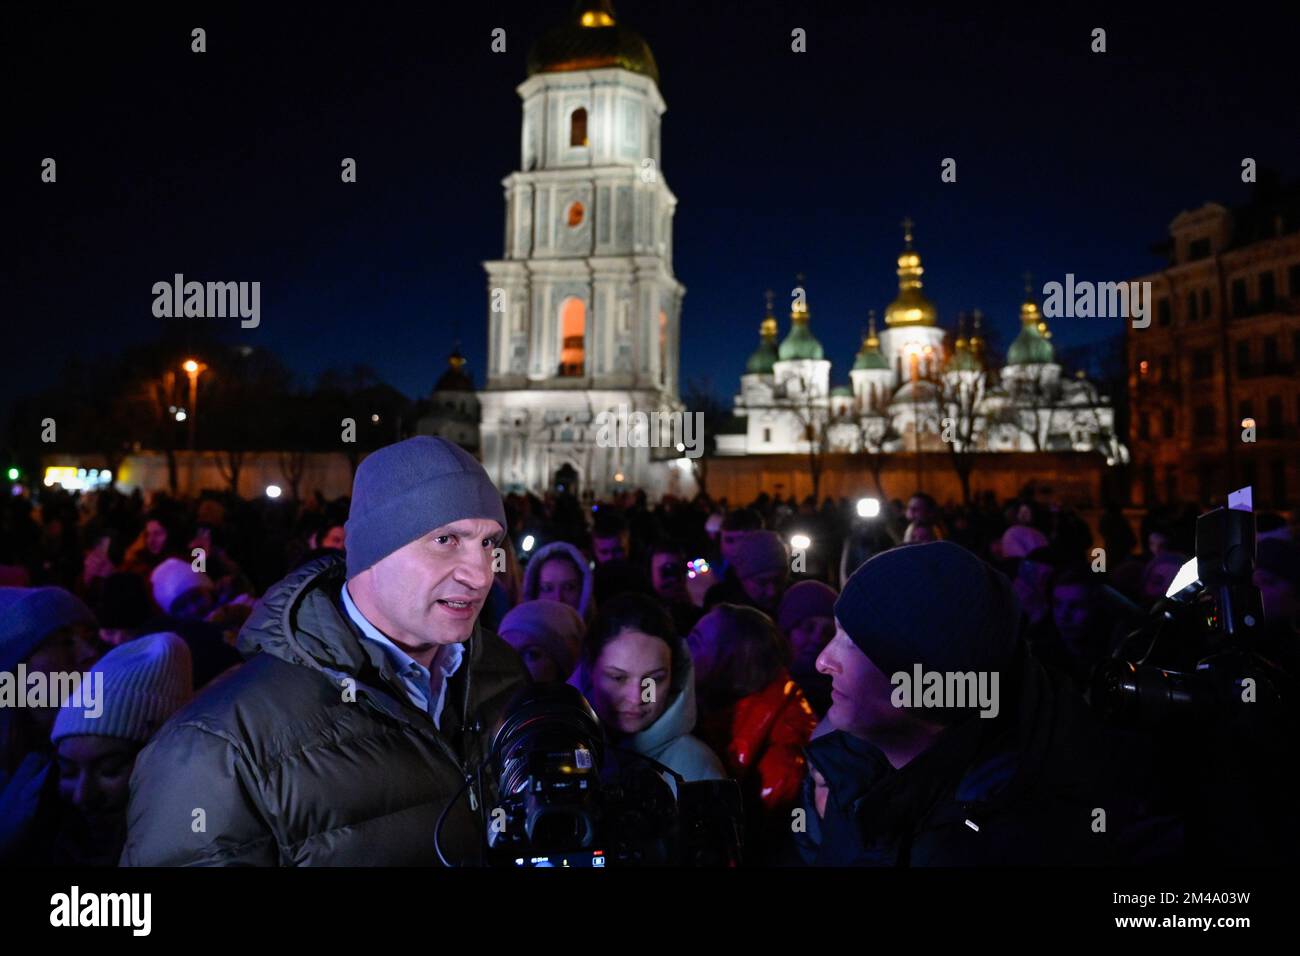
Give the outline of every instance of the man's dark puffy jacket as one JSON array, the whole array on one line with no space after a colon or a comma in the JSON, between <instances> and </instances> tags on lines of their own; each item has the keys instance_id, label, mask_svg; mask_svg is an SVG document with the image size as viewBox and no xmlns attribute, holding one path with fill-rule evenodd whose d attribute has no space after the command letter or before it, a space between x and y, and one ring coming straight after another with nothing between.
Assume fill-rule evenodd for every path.
<instances>
[{"instance_id":1,"label":"man's dark puffy jacket","mask_svg":"<svg viewBox=\"0 0 1300 956\"><path fill-rule=\"evenodd\" d=\"M325 555L301 567L272 587L240 633L238 646L248 662L210 686L170 720L140 754L133 773L123 865L438 865L433 833L441 812L460 792L486 753L505 704L527 678L517 654L495 635L476 626L461 666L449 683L439 731L427 713L410 704L384 654L369 641L364 641L338 601L346 570L342 555ZM451 863L477 863L483 829L467 794L462 794L449 813L442 832L442 850Z\"/></svg>"},{"instance_id":2,"label":"man's dark puffy jacket","mask_svg":"<svg viewBox=\"0 0 1300 956\"><path fill-rule=\"evenodd\" d=\"M837 730L814 740L807 746L808 760L826 779L829 791L824 818L818 818L812 805L812 780L805 781L806 833L795 839L804 862L814 865L871 866L1064 865L1174 862L1181 854L1182 830L1175 821L1150 817L1143 799L1151 784L1141 773L1141 754L1100 726L1064 676L1045 670L1021 645L1014 664L1002 676L1002 712L994 719L972 717L947 729L930 749L896 770L877 747Z\"/></svg>"}]
</instances>

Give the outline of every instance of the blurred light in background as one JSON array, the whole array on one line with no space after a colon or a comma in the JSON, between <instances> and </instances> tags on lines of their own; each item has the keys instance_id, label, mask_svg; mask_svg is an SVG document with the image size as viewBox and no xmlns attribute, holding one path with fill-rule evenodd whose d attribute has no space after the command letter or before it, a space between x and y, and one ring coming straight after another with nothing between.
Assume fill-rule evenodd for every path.
<instances>
[{"instance_id":1,"label":"blurred light in background","mask_svg":"<svg viewBox=\"0 0 1300 956\"><path fill-rule=\"evenodd\" d=\"M880 509L880 503L878 499L869 497L865 497L858 500L856 507L858 516L864 518L875 517L879 515Z\"/></svg>"}]
</instances>

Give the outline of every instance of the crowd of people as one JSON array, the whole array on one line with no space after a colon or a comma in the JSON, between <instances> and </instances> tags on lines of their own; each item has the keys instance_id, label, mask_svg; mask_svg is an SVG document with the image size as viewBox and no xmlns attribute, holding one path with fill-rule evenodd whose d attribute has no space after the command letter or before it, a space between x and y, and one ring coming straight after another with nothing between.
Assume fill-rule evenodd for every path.
<instances>
[{"instance_id":1,"label":"crowd of people","mask_svg":"<svg viewBox=\"0 0 1300 956\"><path fill-rule=\"evenodd\" d=\"M0 511L0 674L80 674L102 685L102 713L91 716L83 699L0 707L0 859L37 864L418 863L479 859L481 775L503 707L527 683L567 682L583 693L615 748L643 755L687 781L734 779L741 793L747 865L947 865L993 863L1137 863L1188 860L1186 811L1150 779L1152 737L1103 726L1090 706L1097 674L1160 598L1193 551L1195 507L1149 511L1136 529L1117 506L1105 509L1094 532L1082 515L1024 494L1004 503L985 493L968 506L940 506L924 492L859 510L859 502L760 496L753 502L666 498L652 505L641 491L601 501L559 493L500 496L474 458L442 439L420 438L383 448L360 463L350 500L244 500L213 492L191 500L110 490L11 497ZM1256 580L1268 628L1259 649L1294 678L1300 550L1283 515L1259 514ZM996 714L940 703L899 705L896 675L917 672L998 677Z\"/></svg>"}]
</instances>

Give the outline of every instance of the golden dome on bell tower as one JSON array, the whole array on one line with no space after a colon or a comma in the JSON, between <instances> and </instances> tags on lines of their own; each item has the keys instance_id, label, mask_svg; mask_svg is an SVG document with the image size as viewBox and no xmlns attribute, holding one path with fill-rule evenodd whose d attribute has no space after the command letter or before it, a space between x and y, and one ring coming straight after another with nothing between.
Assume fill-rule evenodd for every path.
<instances>
[{"instance_id":1,"label":"golden dome on bell tower","mask_svg":"<svg viewBox=\"0 0 1300 956\"><path fill-rule=\"evenodd\" d=\"M624 26L616 16L611 0L576 0L567 21L542 35L528 52L527 71L529 76L539 73L600 69L617 67L647 76L659 83L658 68L647 42L638 34Z\"/></svg>"},{"instance_id":2,"label":"golden dome on bell tower","mask_svg":"<svg viewBox=\"0 0 1300 956\"><path fill-rule=\"evenodd\" d=\"M912 247L912 221L908 218L902 222L905 233L905 248L898 257L897 272L899 279L899 296L885 309L885 320L888 327L931 326L936 325L937 311L933 303L921 293L923 269L920 256Z\"/></svg>"}]
</instances>

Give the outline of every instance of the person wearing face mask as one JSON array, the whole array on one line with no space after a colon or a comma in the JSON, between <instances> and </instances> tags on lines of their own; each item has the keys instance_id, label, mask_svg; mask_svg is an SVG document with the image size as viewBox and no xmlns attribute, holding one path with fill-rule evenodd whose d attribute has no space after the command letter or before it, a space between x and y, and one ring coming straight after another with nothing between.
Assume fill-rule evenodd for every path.
<instances>
[{"instance_id":1,"label":"person wearing face mask","mask_svg":"<svg viewBox=\"0 0 1300 956\"><path fill-rule=\"evenodd\" d=\"M540 599L558 601L575 609L587 624L595 617L595 606L593 573L587 560L580 550L572 544L556 541L539 548L527 565L524 576L523 601L530 601Z\"/></svg>"},{"instance_id":2,"label":"person wearing face mask","mask_svg":"<svg viewBox=\"0 0 1300 956\"><path fill-rule=\"evenodd\" d=\"M493 558L507 530L503 502L481 465L459 446L442 438L419 436L379 449L362 460L354 480L344 554L326 554L297 568L268 590L237 638L245 664L208 687L170 721L138 757L132 777L123 865L450 865L480 862L485 840L479 809L495 800L490 778L475 778L509 699L526 684L526 671L514 649L477 622L493 581ZM202 827L189 825L196 808L202 810Z\"/></svg>"},{"instance_id":3,"label":"person wearing face mask","mask_svg":"<svg viewBox=\"0 0 1300 956\"><path fill-rule=\"evenodd\" d=\"M126 813L131 772L139 751L171 715L188 702L194 690L189 646L176 634L160 633L137 638L111 650L91 669L91 679L102 682L102 705L94 712L79 704L64 704L55 720L51 736L55 748L59 798L63 810L62 823L49 849L52 865L116 866L126 834Z\"/></svg>"},{"instance_id":4,"label":"person wearing face mask","mask_svg":"<svg viewBox=\"0 0 1300 956\"><path fill-rule=\"evenodd\" d=\"M638 594L624 594L603 605L584 643L581 663L569 683L583 693L600 719L615 750L627 750L649 757L681 775L686 781L727 778L724 768L717 756L692 733L697 719L693 662L685 641L676 633L670 615L652 598Z\"/></svg>"}]
</instances>

